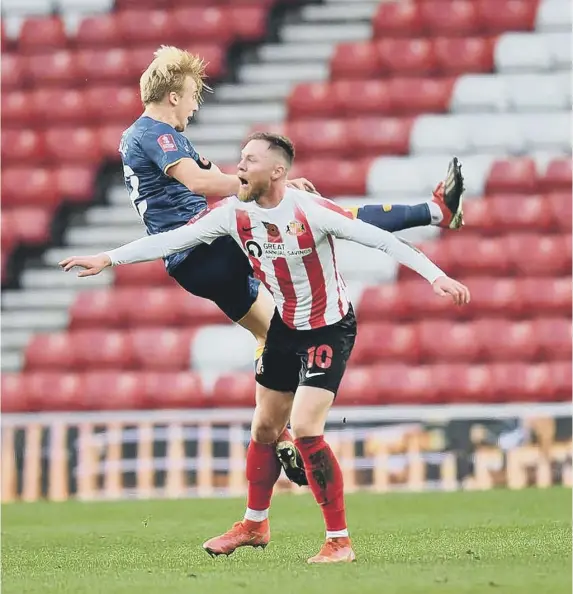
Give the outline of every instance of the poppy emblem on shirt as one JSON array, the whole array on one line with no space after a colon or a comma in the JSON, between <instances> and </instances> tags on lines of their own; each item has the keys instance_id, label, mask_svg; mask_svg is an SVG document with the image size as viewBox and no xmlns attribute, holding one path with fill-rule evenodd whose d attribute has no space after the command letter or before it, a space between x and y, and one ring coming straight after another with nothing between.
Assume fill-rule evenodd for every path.
<instances>
[{"instance_id":1,"label":"poppy emblem on shirt","mask_svg":"<svg viewBox=\"0 0 573 594\"><path fill-rule=\"evenodd\" d=\"M158 137L157 141L163 152L177 151L177 147L174 139L171 134L164 134Z\"/></svg>"},{"instance_id":2,"label":"poppy emblem on shirt","mask_svg":"<svg viewBox=\"0 0 573 594\"><path fill-rule=\"evenodd\" d=\"M302 235L306 232L306 228L304 224L299 221L296 220L289 222L287 226L286 231L289 235L297 236L297 237Z\"/></svg>"},{"instance_id":3,"label":"poppy emblem on shirt","mask_svg":"<svg viewBox=\"0 0 573 594\"><path fill-rule=\"evenodd\" d=\"M280 231L277 225L271 223L263 222L263 224L266 229L268 233L269 237L274 238L280 237Z\"/></svg>"}]
</instances>

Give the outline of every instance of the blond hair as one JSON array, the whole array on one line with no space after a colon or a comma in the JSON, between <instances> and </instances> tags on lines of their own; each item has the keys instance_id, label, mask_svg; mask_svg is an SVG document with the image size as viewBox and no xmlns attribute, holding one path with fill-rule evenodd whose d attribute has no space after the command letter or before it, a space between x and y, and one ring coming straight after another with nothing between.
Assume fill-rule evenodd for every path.
<instances>
[{"instance_id":1,"label":"blond hair","mask_svg":"<svg viewBox=\"0 0 573 594\"><path fill-rule=\"evenodd\" d=\"M186 77L191 76L197 85L197 100L201 102L203 92L212 92L211 88L204 82L206 77L205 71L206 65L203 59L184 50L171 46L161 46L154 54L154 59L142 75L140 79L140 92L142 103L146 106L151 103L161 102L167 93L174 92L179 94L183 93Z\"/></svg>"}]
</instances>

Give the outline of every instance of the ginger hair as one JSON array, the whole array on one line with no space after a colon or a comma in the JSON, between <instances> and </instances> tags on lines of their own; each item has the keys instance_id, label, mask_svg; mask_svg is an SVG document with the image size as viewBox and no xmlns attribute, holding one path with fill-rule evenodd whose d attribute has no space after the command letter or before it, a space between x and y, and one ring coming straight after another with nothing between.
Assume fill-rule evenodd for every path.
<instances>
[{"instance_id":1,"label":"ginger hair","mask_svg":"<svg viewBox=\"0 0 573 594\"><path fill-rule=\"evenodd\" d=\"M212 92L211 88L205 83L206 76L205 72L206 64L201 57L172 46L161 46L154 54L154 59L142 75L140 79L140 93L142 102L145 106L162 101L168 93L174 92L182 95L187 76L192 77L197 87L197 99L200 104L204 92Z\"/></svg>"}]
</instances>

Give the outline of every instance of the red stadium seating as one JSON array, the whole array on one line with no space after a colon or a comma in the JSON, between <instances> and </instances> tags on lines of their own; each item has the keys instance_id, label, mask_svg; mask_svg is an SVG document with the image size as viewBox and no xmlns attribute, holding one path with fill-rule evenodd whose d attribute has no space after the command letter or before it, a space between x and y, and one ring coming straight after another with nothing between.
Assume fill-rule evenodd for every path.
<instances>
[{"instance_id":1,"label":"red stadium seating","mask_svg":"<svg viewBox=\"0 0 573 594\"><path fill-rule=\"evenodd\" d=\"M60 202L61 197L57 187L54 182L54 172L48 169L28 167L14 167L10 168L6 168L3 172L1 183L2 187L2 198L4 206L28 206L35 205L47 207L53 207Z\"/></svg>"},{"instance_id":2,"label":"red stadium seating","mask_svg":"<svg viewBox=\"0 0 573 594\"><path fill-rule=\"evenodd\" d=\"M382 2L379 6L373 21L374 34L379 37L394 37L398 36L413 37L420 36L423 32L423 24L419 7L416 3L410 2L396 2L388 3Z\"/></svg>"},{"instance_id":3,"label":"red stadium seating","mask_svg":"<svg viewBox=\"0 0 573 594\"><path fill-rule=\"evenodd\" d=\"M476 3L481 22L483 23L483 28L489 33L499 33L509 31L527 31L533 29L538 6L538 0L509 0L503 10L500 10L499 2L496 0L480 0Z\"/></svg>"},{"instance_id":4,"label":"red stadium seating","mask_svg":"<svg viewBox=\"0 0 573 594\"><path fill-rule=\"evenodd\" d=\"M89 128L67 127L59 127L48 130L45 135L46 149L49 158L58 163L62 162L83 164L100 162L101 153L98 141L98 137L93 129Z\"/></svg>"},{"instance_id":5,"label":"red stadium seating","mask_svg":"<svg viewBox=\"0 0 573 594\"><path fill-rule=\"evenodd\" d=\"M45 18L41 17L35 18L28 18L23 22L18 41L18 45L19 51L28 53L40 50L48 50L61 49L65 47L67 43L67 39L64 24L60 18L54 17Z\"/></svg>"},{"instance_id":6,"label":"red stadium seating","mask_svg":"<svg viewBox=\"0 0 573 594\"><path fill-rule=\"evenodd\" d=\"M573 183L572 178L572 163L570 158L553 159L548 165L546 171L539 178L539 187L540 191L570 191ZM570 200L568 204L572 204Z\"/></svg>"},{"instance_id":7,"label":"red stadium seating","mask_svg":"<svg viewBox=\"0 0 573 594\"><path fill-rule=\"evenodd\" d=\"M435 40L434 47L434 51L437 71L442 74L450 76L471 73L491 72L493 68L494 41L487 38L471 37L469 38L439 38Z\"/></svg>"},{"instance_id":8,"label":"red stadium seating","mask_svg":"<svg viewBox=\"0 0 573 594\"><path fill-rule=\"evenodd\" d=\"M456 309L447 299L435 299L430 286L402 267L396 283L365 287L356 307L361 330L337 401L337 405L566 401L571 396L571 158L556 158L541 166L538 157L498 157L487 174L483 199L466 201L466 227L461 234L445 232L440 241L423 245L425 253L472 289L472 303ZM25 18L17 40L11 42L3 33L2 94L3 219L2 224L2 274L8 251L19 245L40 245L50 241L51 215L62 201L88 201L94 194L95 171L103 160L117 160L120 134L142 110L137 82L160 43L178 45L205 57L210 78L224 76L228 49L234 41L254 42L264 37L272 0L137 0L117 0L114 12L81 18L76 34L67 32L60 17ZM448 113L458 75L494 71L494 52L499 32L532 30L539 4L538 0L508 0L502 10L498 0L421 0L417 2L381 2L374 17L372 40L337 44L331 60L329 81L295 85L288 100L288 122L266 126L293 137L299 158L290 175L309 177L327 197L364 195L372 157L408 154L413 118L421 114ZM231 323L211 302L187 294L168 276L162 261L114 269L114 287L79 293L71 307L69 328L60 333L35 335L26 349L24 374L2 374L2 412L49 410L112 410L162 408L253 407L255 387L252 372L223 375L212 384L189 370L199 343L192 344L202 325Z\"/></svg>"},{"instance_id":9,"label":"red stadium seating","mask_svg":"<svg viewBox=\"0 0 573 594\"><path fill-rule=\"evenodd\" d=\"M2 90L2 94L11 89L21 88L28 75L27 68L26 69L27 63L24 57L9 53L2 55L1 82Z\"/></svg>"},{"instance_id":10,"label":"red stadium seating","mask_svg":"<svg viewBox=\"0 0 573 594\"><path fill-rule=\"evenodd\" d=\"M396 39L388 38L376 43L381 70L382 73L394 73L401 76L415 76L430 75L438 71L438 66L433 40L419 38L407 39Z\"/></svg>"},{"instance_id":11,"label":"red stadium seating","mask_svg":"<svg viewBox=\"0 0 573 594\"><path fill-rule=\"evenodd\" d=\"M32 83L36 88L44 85L65 86L73 86L83 77L83 73L78 63L78 56L73 52L66 50L62 50L54 52L36 55L27 58L27 69Z\"/></svg>"},{"instance_id":12,"label":"red stadium seating","mask_svg":"<svg viewBox=\"0 0 573 594\"><path fill-rule=\"evenodd\" d=\"M9 164L16 164L28 162L41 162L45 161L46 155L46 148L44 138L42 134L31 129L13 130L8 129L2 131L2 148L1 153L3 163Z\"/></svg>"},{"instance_id":13,"label":"red stadium seating","mask_svg":"<svg viewBox=\"0 0 573 594\"><path fill-rule=\"evenodd\" d=\"M504 194L517 192L524 193L533 193L537 191L537 174L535 161L529 157L521 157L523 158L503 159L497 160L493 165L488 177L486 189L486 193L493 194L502 193Z\"/></svg>"},{"instance_id":14,"label":"red stadium seating","mask_svg":"<svg viewBox=\"0 0 573 594\"><path fill-rule=\"evenodd\" d=\"M430 0L419 3L418 8L421 24L423 31L432 36L470 36L479 34L482 28L482 24L478 15L478 3L474 1L462 0L458 0L450 3L437 0Z\"/></svg>"}]
</instances>

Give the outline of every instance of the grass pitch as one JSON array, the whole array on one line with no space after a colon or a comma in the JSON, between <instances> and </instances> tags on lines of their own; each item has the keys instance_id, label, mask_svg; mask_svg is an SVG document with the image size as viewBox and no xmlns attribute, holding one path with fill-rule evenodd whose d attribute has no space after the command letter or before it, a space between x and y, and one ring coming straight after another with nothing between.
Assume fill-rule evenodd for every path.
<instances>
[{"instance_id":1,"label":"grass pitch","mask_svg":"<svg viewBox=\"0 0 573 594\"><path fill-rule=\"evenodd\" d=\"M124 502L112 503L15 504L2 506L2 594L231 594L245 592L249 594L481 594L485 593L554 594L571 593L571 491L564 489L541 490L382 495L360 494L348 496L348 514L358 562L343 566L307 566L306 559L318 551L324 536L321 516L310 495L276 497L271 515L273 538L266 550L240 549L231 556L212 559L200 548L204 540L221 532L242 516L244 502L238 499Z\"/></svg>"}]
</instances>

